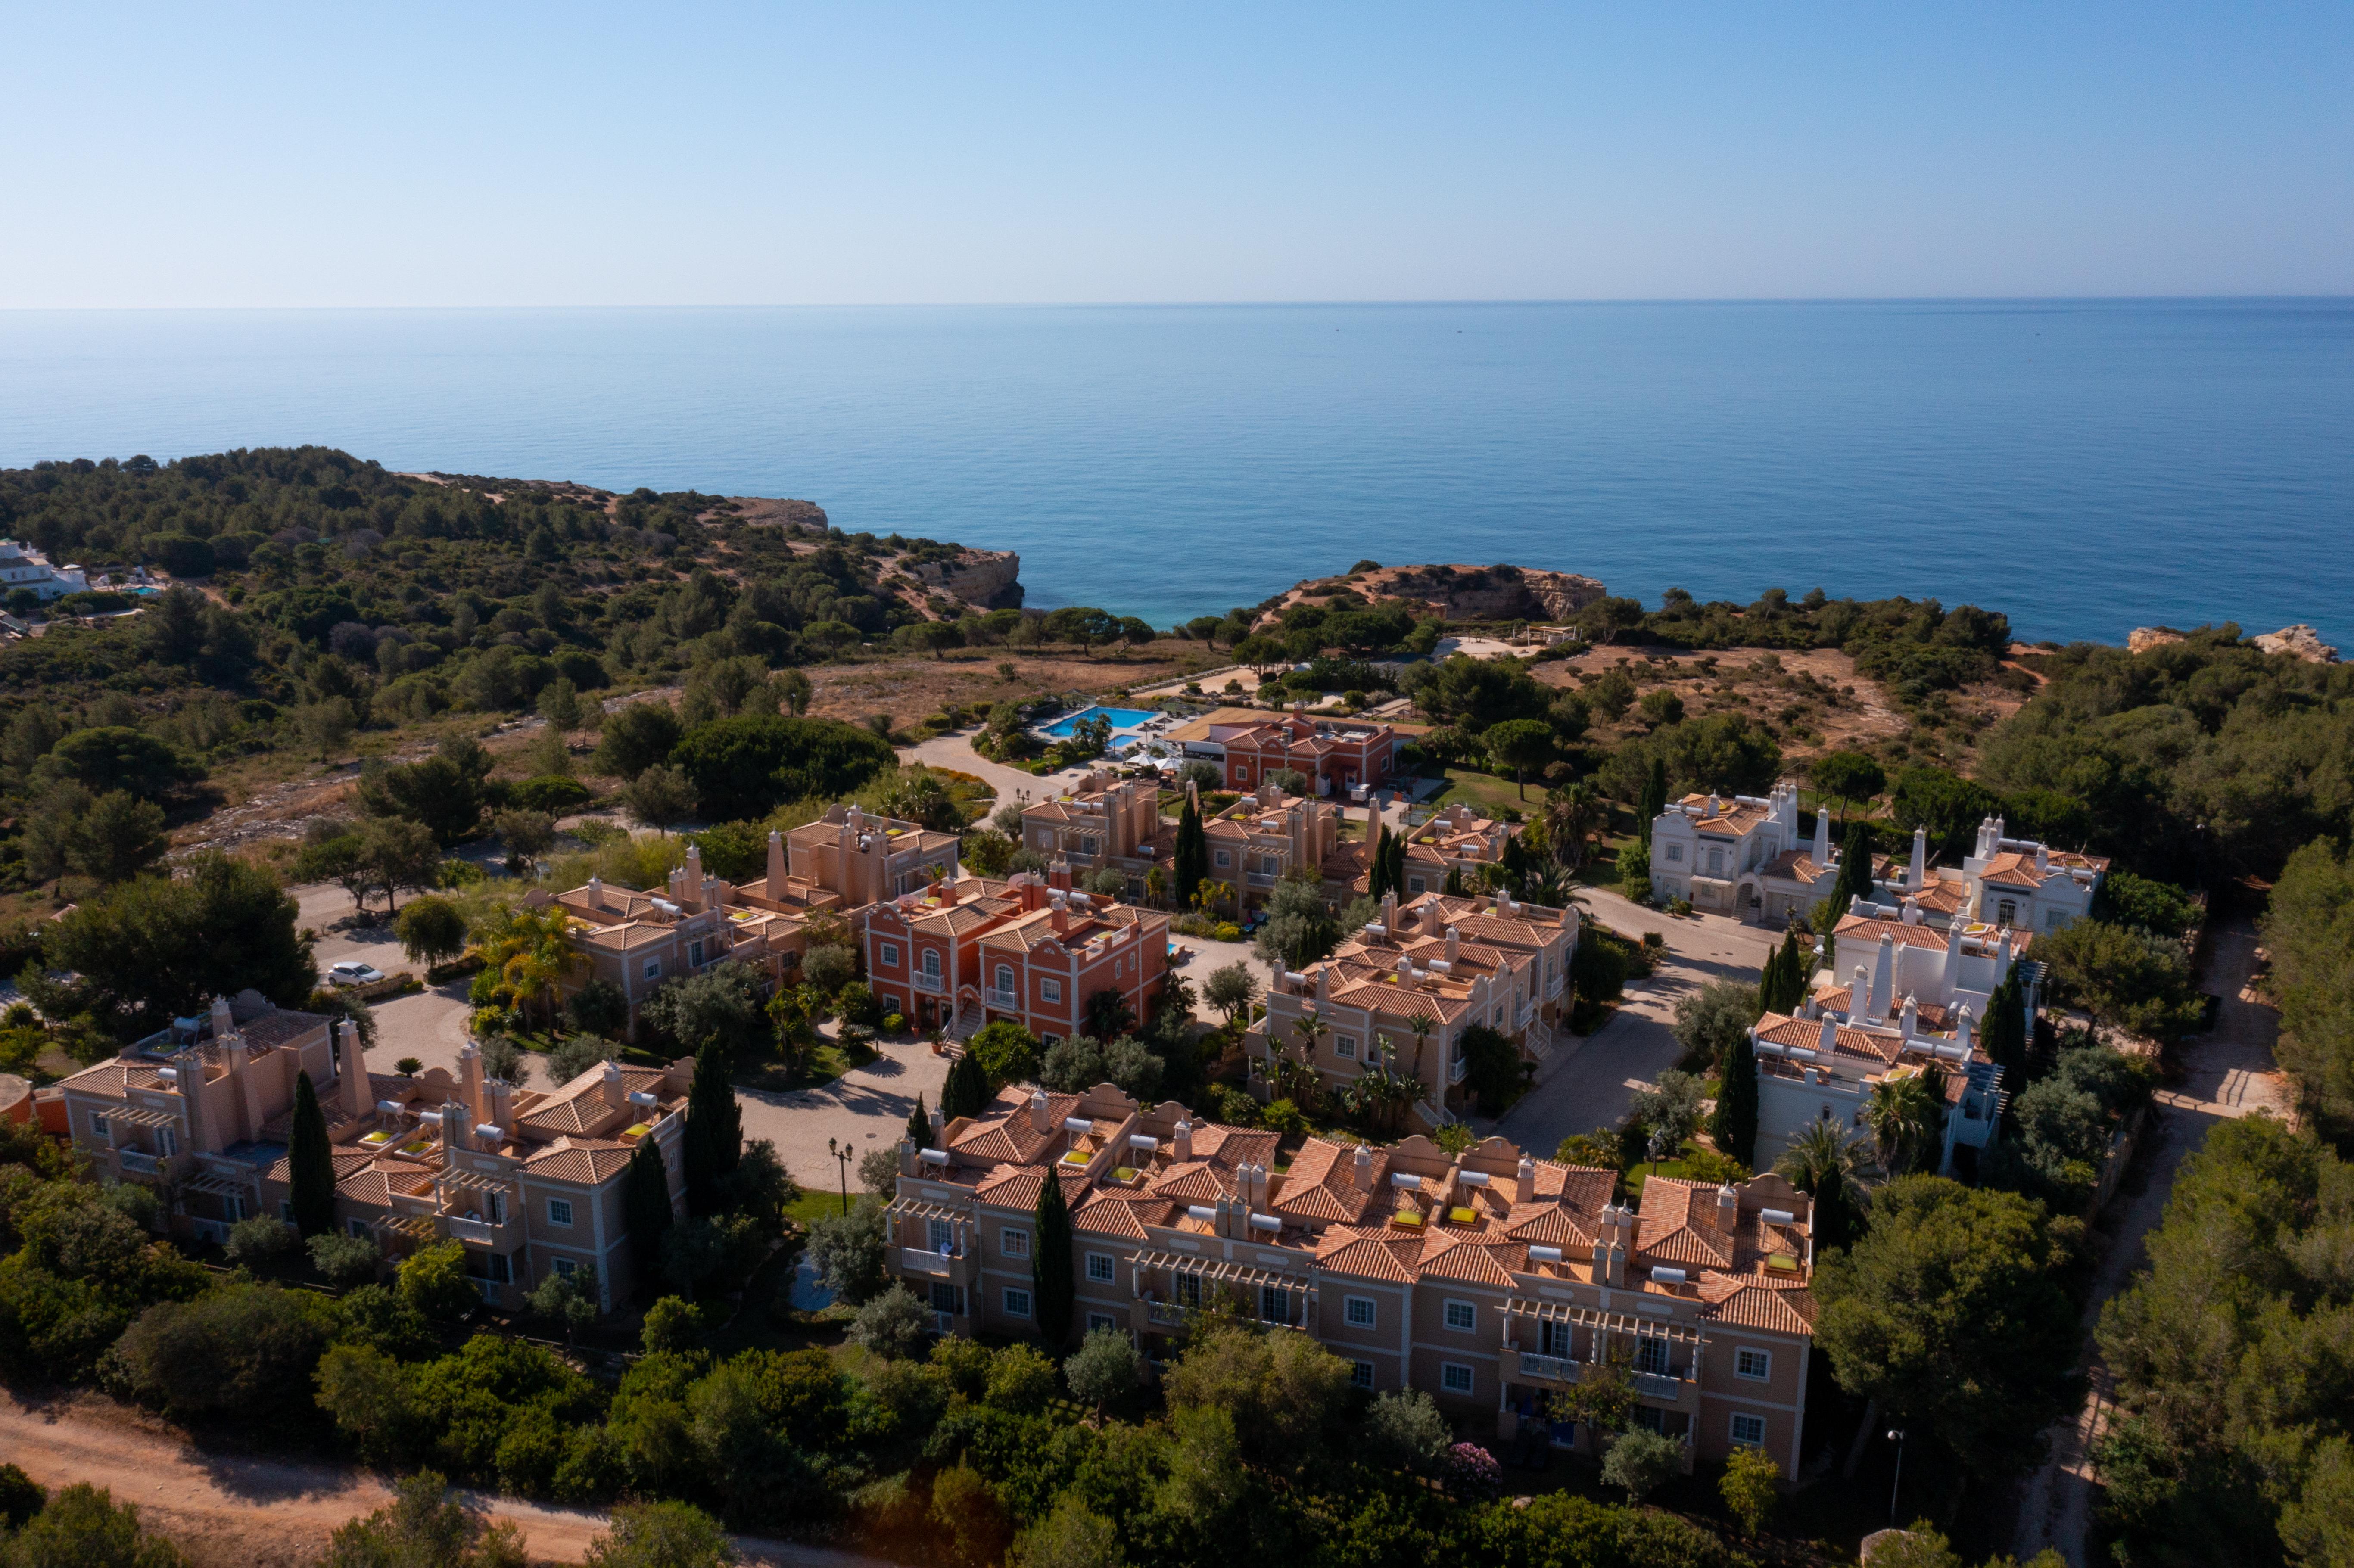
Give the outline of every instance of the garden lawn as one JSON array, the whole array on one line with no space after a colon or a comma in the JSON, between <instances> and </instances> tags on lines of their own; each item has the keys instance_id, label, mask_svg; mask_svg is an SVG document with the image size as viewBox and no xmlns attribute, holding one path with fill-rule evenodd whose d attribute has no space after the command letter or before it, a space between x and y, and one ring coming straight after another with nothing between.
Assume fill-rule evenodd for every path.
<instances>
[{"instance_id":1,"label":"garden lawn","mask_svg":"<svg viewBox=\"0 0 2354 1568\"><path fill-rule=\"evenodd\" d=\"M1543 784L1531 781L1524 800L1511 779L1467 769L1448 768L1445 775L1448 786L1421 804L1429 805L1451 804L1460 800L1492 813L1498 809L1510 806L1522 812L1524 818L1541 812L1546 794Z\"/></svg>"}]
</instances>

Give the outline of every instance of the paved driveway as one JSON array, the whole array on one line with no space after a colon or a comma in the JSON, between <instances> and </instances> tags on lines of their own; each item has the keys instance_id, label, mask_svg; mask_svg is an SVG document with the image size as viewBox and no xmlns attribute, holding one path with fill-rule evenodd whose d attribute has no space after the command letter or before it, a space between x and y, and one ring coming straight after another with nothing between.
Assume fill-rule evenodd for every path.
<instances>
[{"instance_id":1,"label":"paved driveway","mask_svg":"<svg viewBox=\"0 0 2354 1568\"><path fill-rule=\"evenodd\" d=\"M1555 1048L1540 1068L1535 1086L1498 1122L1472 1118L1479 1133L1499 1132L1532 1153L1549 1156L1565 1137L1617 1125L1636 1091L1675 1065L1681 1053L1672 1034L1673 1010L1678 1000L1705 983L1724 978L1755 982L1780 935L1712 915L1676 919L1599 889L1587 889L1581 895L1593 917L1630 938L1658 930L1665 940L1667 956L1649 980L1629 984L1624 1004L1597 1033L1582 1040L1557 1028Z\"/></svg>"}]
</instances>

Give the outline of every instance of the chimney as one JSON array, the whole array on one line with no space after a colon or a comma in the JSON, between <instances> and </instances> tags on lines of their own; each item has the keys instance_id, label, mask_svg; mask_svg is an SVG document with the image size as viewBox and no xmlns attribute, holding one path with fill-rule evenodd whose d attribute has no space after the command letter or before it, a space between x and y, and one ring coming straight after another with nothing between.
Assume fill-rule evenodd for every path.
<instances>
[{"instance_id":1,"label":"chimney","mask_svg":"<svg viewBox=\"0 0 2354 1568\"><path fill-rule=\"evenodd\" d=\"M1907 878L1908 889L1916 892L1925 885L1926 875L1926 838L1925 826L1916 826L1912 849Z\"/></svg>"},{"instance_id":2,"label":"chimney","mask_svg":"<svg viewBox=\"0 0 2354 1568\"><path fill-rule=\"evenodd\" d=\"M1058 935L1067 933L1071 922L1067 906L1062 898L1057 897L1053 900L1049 911L1049 928Z\"/></svg>"},{"instance_id":3,"label":"chimney","mask_svg":"<svg viewBox=\"0 0 2354 1568\"><path fill-rule=\"evenodd\" d=\"M1518 1203L1532 1203L1537 1201L1537 1175L1535 1163L1531 1156L1523 1154L1518 1162L1515 1177L1514 1202Z\"/></svg>"},{"instance_id":4,"label":"chimney","mask_svg":"<svg viewBox=\"0 0 2354 1568\"><path fill-rule=\"evenodd\" d=\"M1958 1007L1956 1022L1956 1040L1963 1051L1966 1063L1972 1048L1974 1018L1971 1009L1966 1001Z\"/></svg>"},{"instance_id":5,"label":"chimney","mask_svg":"<svg viewBox=\"0 0 2354 1568\"><path fill-rule=\"evenodd\" d=\"M766 896L774 901L781 901L784 896L788 876L786 846L781 832L772 830L769 835L767 852Z\"/></svg>"},{"instance_id":6,"label":"chimney","mask_svg":"<svg viewBox=\"0 0 2354 1568\"><path fill-rule=\"evenodd\" d=\"M1030 1118L1034 1130L1043 1133L1051 1133L1055 1128L1048 1097L1044 1089L1034 1091L1029 1103Z\"/></svg>"},{"instance_id":7,"label":"chimney","mask_svg":"<svg viewBox=\"0 0 2354 1568\"><path fill-rule=\"evenodd\" d=\"M693 906L698 910L707 907L705 901L705 879L702 865L699 846L690 840L686 852L686 860L684 871L684 882Z\"/></svg>"},{"instance_id":8,"label":"chimney","mask_svg":"<svg viewBox=\"0 0 2354 1568\"><path fill-rule=\"evenodd\" d=\"M458 1053L461 1089L468 1115L474 1121L485 1121L483 1092L484 1076L478 1047L470 1040L461 1045Z\"/></svg>"},{"instance_id":9,"label":"chimney","mask_svg":"<svg viewBox=\"0 0 2354 1568\"><path fill-rule=\"evenodd\" d=\"M1868 969L1862 965L1856 965L1853 970L1848 1015L1850 1021L1861 1022L1869 1015L1872 987Z\"/></svg>"},{"instance_id":10,"label":"chimney","mask_svg":"<svg viewBox=\"0 0 2354 1568\"><path fill-rule=\"evenodd\" d=\"M1736 1230L1739 1217L1739 1195L1730 1183L1720 1185L1716 1194L1716 1224L1721 1231L1730 1234Z\"/></svg>"},{"instance_id":11,"label":"chimney","mask_svg":"<svg viewBox=\"0 0 2354 1568\"><path fill-rule=\"evenodd\" d=\"M588 903L592 908L602 909L605 906L603 884L600 876L592 875L588 884Z\"/></svg>"},{"instance_id":12,"label":"chimney","mask_svg":"<svg viewBox=\"0 0 2354 1568\"><path fill-rule=\"evenodd\" d=\"M2036 846L2035 865L2039 874L2045 873L2049 866L2049 846L2040 842Z\"/></svg>"},{"instance_id":13,"label":"chimney","mask_svg":"<svg viewBox=\"0 0 2354 1568\"><path fill-rule=\"evenodd\" d=\"M627 1097L623 1076L617 1064L608 1060L601 1068L599 1087L602 1099L609 1107L615 1109L626 1109Z\"/></svg>"},{"instance_id":14,"label":"chimney","mask_svg":"<svg viewBox=\"0 0 2354 1568\"><path fill-rule=\"evenodd\" d=\"M215 996L210 1010L211 1037L216 1044L225 1044L235 1029L229 1001L225 996Z\"/></svg>"},{"instance_id":15,"label":"chimney","mask_svg":"<svg viewBox=\"0 0 2354 1568\"><path fill-rule=\"evenodd\" d=\"M463 1106L456 1102L444 1102L441 1110L440 1127L442 1135L445 1165L451 1163L451 1155L472 1147L472 1120Z\"/></svg>"},{"instance_id":16,"label":"chimney","mask_svg":"<svg viewBox=\"0 0 2354 1568\"><path fill-rule=\"evenodd\" d=\"M1825 1056L1830 1055L1836 1048L1838 1021L1834 1015L1826 1012L1822 1020L1816 1049Z\"/></svg>"},{"instance_id":17,"label":"chimney","mask_svg":"<svg viewBox=\"0 0 2354 1568\"><path fill-rule=\"evenodd\" d=\"M1193 1125L1189 1119L1181 1118L1175 1125L1173 1131L1172 1158L1174 1162L1190 1162L1193 1159Z\"/></svg>"},{"instance_id":18,"label":"chimney","mask_svg":"<svg viewBox=\"0 0 2354 1568\"><path fill-rule=\"evenodd\" d=\"M1901 906L1901 918L1903 925L1916 926L1922 923L1922 911L1917 897L1908 894L1904 898Z\"/></svg>"},{"instance_id":19,"label":"chimney","mask_svg":"<svg viewBox=\"0 0 2354 1568\"><path fill-rule=\"evenodd\" d=\"M1316 989L1316 1000L1320 1006L1330 1001L1331 961L1327 959L1320 962L1317 968Z\"/></svg>"},{"instance_id":20,"label":"chimney","mask_svg":"<svg viewBox=\"0 0 2354 1568\"><path fill-rule=\"evenodd\" d=\"M1396 971L1396 982L1400 987L1410 989L1414 986L1414 969L1410 955L1401 952L1397 959Z\"/></svg>"},{"instance_id":21,"label":"chimney","mask_svg":"<svg viewBox=\"0 0 2354 1568\"><path fill-rule=\"evenodd\" d=\"M1871 1016L1885 1017L1894 1005L1893 947L1893 937L1883 932L1877 946L1872 976Z\"/></svg>"},{"instance_id":22,"label":"chimney","mask_svg":"<svg viewBox=\"0 0 2354 1568\"><path fill-rule=\"evenodd\" d=\"M371 1110L373 1098L359 1033L355 1022L346 1018L336 1024L339 1040L338 1066L340 1097L345 1113L355 1121L364 1120Z\"/></svg>"},{"instance_id":23,"label":"chimney","mask_svg":"<svg viewBox=\"0 0 2354 1568\"><path fill-rule=\"evenodd\" d=\"M1395 892L1384 891L1381 903L1381 922L1385 935L1395 936L1398 930L1397 916L1397 901Z\"/></svg>"},{"instance_id":24,"label":"chimney","mask_svg":"<svg viewBox=\"0 0 2354 1568\"><path fill-rule=\"evenodd\" d=\"M1818 805L1811 853L1811 858L1819 873L1827 869L1830 863L1829 818L1827 806Z\"/></svg>"},{"instance_id":25,"label":"chimney","mask_svg":"<svg viewBox=\"0 0 2354 1568\"><path fill-rule=\"evenodd\" d=\"M1445 959L1451 965L1457 961L1458 957L1459 938L1458 927L1452 925L1447 927L1445 937Z\"/></svg>"},{"instance_id":26,"label":"chimney","mask_svg":"<svg viewBox=\"0 0 2354 1568\"><path fill-rule=\"evenodd\" d=\"M1048 869L1048 883L1051 888L1068 892L1073 886L1072 872L1068 862L1058 854Z\"/></svg>"},{"instance_id":27,"label":"chimney","mask_svg":"<svg viewBox=\"0 0 2354 1568\"><path fill-rule=\"evenodd\" d=\"M493 1079L488 1082L489 1121L504 1128L513 1127L513 1108L514 1086L503 1080Z\"/></svg>"},{"instance_id":28,"label":"chimney","mask_svg":"<svg viewBox=\"0 0 2354 1568\"><path fill-rule=\"evenodd\" d=\"M1356 1149L1351 1163L1353 1176L1353 1185L1361 1192L1371 1192L1373 1189L1374 1160L1370 1148L1361 1144Z\"/></svg>"},{"instance_id":29,"label":"chimney","mask_svg":"<svg viewBox=\"0 0 2354 1568\"><path fill-rule=\"evenodd\" d=\"M1900 1020L1901 1037L1908 1043L1913 1040L1916 1033L1918 1022L1918 1011L1916 1000L1914 995L1908 993L1903 1000Z\"/></svg>"}]
</instances>

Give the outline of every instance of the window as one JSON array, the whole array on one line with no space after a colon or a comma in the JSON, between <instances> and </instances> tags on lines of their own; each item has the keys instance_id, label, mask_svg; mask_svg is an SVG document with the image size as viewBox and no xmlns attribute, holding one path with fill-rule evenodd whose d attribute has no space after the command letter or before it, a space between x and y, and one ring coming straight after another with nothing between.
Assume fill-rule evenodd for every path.
<instances>
[{"instance_id":1,"label":"window","mask_svg":"<svg viewBox=\"0 0 2354 1568\"><path fill-rule=\"evenodd\" d=\"M1263 1320L1287 1324L1291 1320L1289 1291L1279 1286L1268 1284L1260 1286L1259 1316Z\"/></svg>"},{"instance_id":2,"label":"window","mask_svg":"<svg viewBox=\"0 0 2354 1568\"><path fill-rule=\"evenodd\" d=\"M1334 1051L1337 1056L1345 1060L1355 1060L1357 1053L1357 1043L1354 1036L1343 1034L1335 1036Z\"/></svg>"},{"instance_id":3,"label":"window","mask_svg":"<svg viewBox=\"0 0 2354 1568\"><path fill-rule=\"evenodd\" d=\"M895 993L880 994L876 999L885 1014L902 1013L904 1012L900 998Z\"/></svg>"},{"instance_id":4,"label":"window","mask_svg":"<svg viewBox=\"0 0 2354 1568\"><path fill-rule=\"evenodd\" d=\"M1087 1331L1091 1334L1098 1331L1117 1330L1118 1325L1114 1317L1109 1314L1090 1312L1087 1318Z\"/></svg>"},{"instance_id":5,"label":"window","mask_svg":"<svg viewBox=\"0 0 2354 1568\"><path fill-rule=\"evenodd\" d=\"M1709 874L1712 876L1721 875L1723 869L1723 853L1722 849L1712 847L1709 850L1707 863Z\"/></svg>"},{"instance_id":6,"label":"window","mask_svg":"<svg viewBox=\"0 0 2354 1568\"><path fill-rule=\"evenodd\" d=\"M1002 1229L1002 1250L1007 1256L1025 1258L1030 1255L1030 1234L1025 1229L1008 1226Z\"/></svg>"},{"instance_id":7,"label":"window","mask_svg":"<svg viewBox=\"0 0 2354 1568\"><path fill-rule=\"evenodd\" d=\"M578 1266L574 1259L559 1257L554 1260L553 1266L557 1276L568 1279L576 1274Z\"/></svg>"},{"instance_id":8,"label":"window","mask_svg":"<svg viewBox=\"0 0 2354 1568\"><path fill-rule=\"evenodd\" d=\"M1373 1299L1363 1297L1348 1297L1345 1302L1344 1315L1346 1323L1351 1327L1370 1328L1375 1326L1376 1311Z\"/></svg>"},{"instance_id":9,"label":"window","mask_svg":"<svg viewBox=\"0 0 2354 1568\"><path fill-rule=\"evenodd\" d=\"M1738 1350L1736 1356L1735 1374L1743 1379L1764 1380L1770 1376L1771 1355L1768 1351L1745 1348Z\"/></svg>"},{"instance_id":10,"label":"window","mask_svg":"<svg viewBox=\"0 0 2354 1568\"><path fill-rule=\"evenodd\" d=\"M554 1226L569 1227L574 1224L573 1206L569 1200L552 1198L547 1202L547 1214L549 1223Z\"/></svg>"},{"instance_id":11,"label":"window","mask_svg":"<svg viewBox=\"0 0 2354 1568\"><path fill-rule=\"evenodd\" d=\"M1766 1441L1766 1419L1761 1415L1746 1414L1735 1414L1731 1418L1731 1439L1736 1446L1762 1448Z\"/></svg>"},{"instance_id":12,"label":"window","mask_svg":"<svg viewBox=\"0 0 2354 1568\"><path fill-rule=\"evenodd\" d=\"M705 943L700 939L690 941L688 952L689 964L691 968L701 966L705 959Z\"/></svg>"},{"instance_id":13,"label":"window","mask_svg":"<svg viewBox=\"0 0 2354 1568\"><path fill-rule=\"evenodd\" d=\"M1410 894L1422 894L1427 890L1426 878L1419 876L1410 876L1407 880L1407 887Z\"/></svg>"},{"instance_id":14,"label":"window","mask_svg":"<svg viewBox=\"0 0 2354 1568\"><path fill-rule=\"evenodd\" d=\"M99 1139L107 1139L111 1137L111 1126L108 1116L94 1112L90 1115L90 1125L91 1135Z\"/></svg>"},{"instance_id":15,"label":"window","mask_svg":"<svg viewBox=\"0 0 2354 1568\"><path fill-rule=\"evenodd\" d=\"M1172 1280L1172 1292L1180 1305L1198 1309L1202 1303L1202 1281L1199 1274L1187 1272L1175 1275Z\"/></svg>"},{"instance_id":16,"label":"window","mask_svg":"<svg viewBox=\"0 0 2354 1568\"><path fill-rule=\"evenodd\" d=\"M2010 927L2015 921L2017 911L2016 900L2003 899L1999 902L1998 912L1998 926L2002 927Z\"/></svg>"},{"instance_id":17,"label":"window","mask_svg":"<svg viewBox=\"0 0 2354 1568\"><path fill-rule=\"evenodd\" d=\"M1374 1386L1374 1365L1369 1361L1359 1361L1352 1363L1351 1382L1352 1387L1371 1391Z\"/></svg>"},{"instance_id":18,"label":"window","mask_svg":"<svg viewBox=\"0 0 2354 1568\"><path fill-rule=\"evenodd\" d=\"M1042 980L1042 998L1044 1002L1052 1004L1059 1004L1062 999L1060 981L1049 979Z\"/></svg>"},{"instance_id":19,"label":"window","mask_svg":"<svg viewBox=\"0 0 2354 1568\"><path fill-rule=\"evenodd\" d=\"M2053 930L2059 928L2062 923L2062 911L2055 908L2046 912L2044 926L2047 930Z\"/></svg>"},{"instance_id":20,"label":"window","mask_svg":"<svg viewBox=\"0 0 2354 1568\"><path fill-rule=\"evenodd\" d=\"M896 943L885 942L878 944L879 951L878 963L883 967L896 968L899 963L899 948Z\"/></svg>"},{"instance_id":21,"label":"window","mask_svg":"<svg viewBox=\"0 0 2354 1568\"><path fill-rule=\"evenodd\" d=\"M949 1220L936 1217L928 1220L927 1235L929 1250L945 1255L950 1252L954 1245L954 1226Z\"/></svg>"},{"instance_id":22,"label":"window","mask_svg":"<svg viewBox=\"0 0 2354 1568\"><path fill-rule=\"evenodd\" d=\"M1469 1394L1474 1392L1475 1375L1472 1367L1462 1363L1442 1363L1442 1390L1456 1394Z\"/></svg>"},{"instance_id":23,"label":"window","mask_svg":"<svg viewBox=\"0 0 2354 1568\"><path fill-rule=\"evenodd\" d=\"M368 1226L365 1221L356 1218L347 1221L347 1231L350 1235L357 1239L366 1239L369 1234ZM291 1211L291 1202L284 1206ZM287 1216L291 1224L291 1213Z\"/></svg>"},{"instance_id":24,"label":"window","mask_svg":"<svg viewBox=\"0 0 2354 1568\"><path fill-rule=\"evenodd\" d=\"M921 971L928 978L937 979L941 973L941 961L938 949L927 948L921 956Z\"/></svg>"},{"instance_id":25,"label":"window","mask_svg":"<svg viewBox=\"0 0 2354 1568\"><path fill-rule=\"evenodd\" d=\"M1636 1369L1638 1372L1654 1375L1667 1375L1669 1372L1669 1341L1662 1337L1646 1335L1638 1337Z\"/></svg>"},{"instance_id":26,"label":"window","mask_svg":"<svg viewBox=\"0 0 2354 1568\"><path fill-rule=\"evenodd\" d=\"M1221 849L1214 852L1214 863L1221 869L1231 867L1232 860L1230 852Z\"/></svg>"},{"instance_id":27,"label":"window","mask_svg":"<svg viewBox=\"0 0 2354 1568\"><path fill-rule=\"evenodd\" d=\"M1540 1351L1542 1354L1561 1359L1571 1357L1572 1326L1566 1322L1545 1321L1541 1324Z\"/></svg>"},{"instance_id":28,"label":"window","mask_svg":"<svg viewBox=\"0 0 2354 1568\"><path fill-rule=\"evenodd\" d=\"M659 979L663 971L660 959L649 959L644 963L642 972L643 978L650 980Z\"/></svg>"},{"instance_id":29,"label":"window","mask_svg":"<svg viewBox=\"0 0 2354 1568\"><path fill-rule=\"evenodd\" d=\"M1087 1258L1087 1277L1091 1282L1110 1283L1115 1279L1115 1261L1109 1254L1089 1253Z\"/></svg>"},{"instance_id":30,"label":"window","mask_svg":"<svg viewBox=\"0 0 2354 1568\"><path fill-rule=\"evenodd\" d=\"M281 1202L278 1217L281 1221L290 1224L295 1223L291 1199Z\"/></svg>"},{"instance_id":31,"label":"window","mask_svg":"<svg viewBox=\"0 0 2354 1568\"><path fill-rule=\"evenodd\" d=\"M1449 1330L1469 1332L1476 1328L1476 1308L1470 1301L1448 1300L1444 1305L1444 1324Z\"/></svg>"},{"instance_id":32,"label":"window","mask_svg":"<svg viewBox=\"0 0 2354 1568\"><path fill-rule=\"evenodd\" d=\"M1665 862L1671 863L1681 863L1683 859L1683 845L1671 843L1665 846Z\"/></svg>"},{"instance_id":33,"label":"window","mask_svg":"<svg viewBox=\"0 0 2354 1568\"><path fill-rule=\"evenodd\" d=\"M1031 1315L1031 1294L1029 1290L1016 1287L1005 1287L1002 1296L1003 1309L1007 1316L1027 1319Z\"/></svg>"},{"instance_id":34,"label":"window","mask_svg":"<svg viewBox=\"0 0 2354 1568\"><path fill-rule=\"evenodd\" d=\"M156 1152L160 1157L170 1158L177 1154L177 1139L176 1129L167 1127L157 1129Z\"/></svg>"},{"instance_id":35,"label":"window","mask_svg":"<svg viewBox=\"0 0 2354 1568\"><path fill-rule=\"evenodd\" d=\"M1014 979L1013 972L1010 966L999 965L996 970L995 989L1001 992L1011 993L1014 988Z\"/></svg>"},{"instance_id":36,"label":"window","mask_svg":"<svg viewBox=\"0 0 2354 1568\"><path fill-rule=\"evenodd\" d=\"M1083 836L1079 842L1080 853L1087 857L1094 857L1098 852L1098 842L1094 836Z\"/></svg>"},{"instance_id":37,"label":"window","mask_svg":"<svg viewBox=\"0 0 2354 1568\"><path fill-rule=\"evenodd\" d=\"M930 1287L930 1304L935 1310L951 1315L960 1315L961 1309L958 1287L950 1284L937 1281Z\"/></svg>"}]
</instances>

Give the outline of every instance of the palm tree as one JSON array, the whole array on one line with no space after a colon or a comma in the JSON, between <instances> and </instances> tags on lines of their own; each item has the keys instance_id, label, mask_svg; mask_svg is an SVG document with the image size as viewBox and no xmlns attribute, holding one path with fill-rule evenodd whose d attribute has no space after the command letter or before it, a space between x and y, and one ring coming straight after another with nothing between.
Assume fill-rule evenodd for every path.
<instances>
[{"instance_id":1,"label":"palm tree","mask_svg":"<svg viewBox=\"0 0 2354 1568\"><path fill-rule=\"evenodd\" d=\"M1423 1083L1422 1072L1425 1052L1428 1037L1437 1025L1436 1020L1426 1014L1418 1014L1409 1021L1408 1026L1415 1037L1416 1046L1413 1069L1411 1075L1418 1089Z\"/></svg>"},{"instance_id":2,"label":"palm tree","mask_svg":"<svg viewBox=\"0 0 2354 1568\"><path fill-rule=\"evenodd\" d=\"M562 907L552 904L539 910L517 903L497 916L481 944L486 962L518 1008L527 1009L545 1001L551 1009L564 981L586 968L586 961L567 939L568 918Z\"/></svg>"},{"instance_id":3,"label":"palm tree","mask_svg":"<svg viewBox=\"0 0 2354 1568\"><path fill-rule=\"evenodd\" d=\"M1859 1138L1829 1118L1819 1118L1807 1125L1792 1140L1775 1164L1774 1171L1807 1192L1816 1192L1828 1176L1851 1181L1858 1164Z\"/></svg>"},{"instance_id":4,"label":"palm tree","mask_svg":"<svg viewBox=\"0 0 2354 1568\"><path fill-rule=\"evenodd\" d=\"M1545 804L1543 817L1548 842L1553 858L1567 870L1575 871L1586 856L1587 840L1604 818L1605 805L1590 783L1584 780L1551 790Z\"/></svg>"},{"instance_id":5,"label":"palm tree","mask_svg":"<svg viewBox=\"0 0 2354 1568\"><path fill-rule=\"evenodd\" d=\"M1866 1101L1865 1115L1882 1170L1892 1177L1911 1169L1924 1150L1938 1113L1938 1099L1925 1073L1914 1072L1900 1075L1889 1075L1872 1086Z\"/></svg>"}]
</instances>

